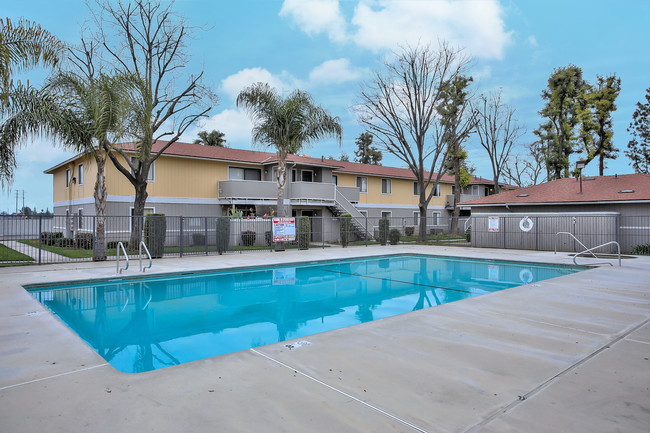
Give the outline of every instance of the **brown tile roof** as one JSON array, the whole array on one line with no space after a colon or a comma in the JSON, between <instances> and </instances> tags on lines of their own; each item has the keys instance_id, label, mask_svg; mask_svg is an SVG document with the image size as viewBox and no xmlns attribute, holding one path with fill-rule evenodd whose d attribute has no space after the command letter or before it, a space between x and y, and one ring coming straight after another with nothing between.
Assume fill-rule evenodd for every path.
<instances>
[{"instance_id":1,"label":"brown tile roof","mask_svg":"<svg viewBox=\"0 0 650 433\"><path fill-rule=\"evenodd\" d=\"M258 164L271 164L277 162L277 156L275 152L267 152L229 148L199 145L191 143L175 142L165 150L164 155L199 158ZM325 158L314 158L303 155L288 155L287 161L310 165L330 167L339 172L376 176L395 177L410 179L416 179L410 169L333 160ZM493 184L491 180L478 177L472 177L471 184ZM152 152L158 152L168 141L157 141L152 147ZM126 150L135 150L135 143L123 143L118 146ZM447 183L453 183L453 176L443 175L441 181ZM60 163L44 172L50 173L64 163Z\"/></svg>"},{"instance_id":2,"label":"brown tile roof","mask_svg":"<svg viewBox=\"0 0 650 433\"><path fill-rule=\"evenodd\" d=\"M565 178L525 188L509 191L464 202L461 205L468 206L515 204L555 204L624 201L650 201L650 174L629 174L622 175L595 177L583 177L582 184L582 194L580 194L580 184L577 178Z\"/></svg>"}]
</instances>

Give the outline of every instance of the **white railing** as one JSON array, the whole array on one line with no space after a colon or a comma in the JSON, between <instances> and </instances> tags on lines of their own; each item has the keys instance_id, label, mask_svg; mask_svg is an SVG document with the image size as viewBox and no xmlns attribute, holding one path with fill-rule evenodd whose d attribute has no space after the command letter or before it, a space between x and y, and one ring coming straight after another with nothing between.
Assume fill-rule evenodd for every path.
<instances>
[{"instance_id":1,"label":"white railing","mask_svg":"<svg viewBox=\"0 0 650 433\"><path fill-rule=\"evenodd\" d=\"M141 272L143 272L147 269L151 268L152 266L152 258L150 253L144 241L140 241L139 252L139 267ZM149 265L144 267L143 268L142 261L142 251L143 247L149 259Z\"/></svg>"},{"instance_id":2,"label":"white railing","mask_svg":"<svg viewBox=\"0 0 650 433\"><path fill-rule=\"evenodd\" d=\"M554 253L557 254L557 248L558 234L567 235L580 244L584 250L574 255L573 260L574 264L578 265L576 260L578 256L587 253L591 254L595 258L599 258L593 251L609 245L616 245L619 267L622 266L621 259L620 244L615 241L610 241L595 247L589 248L585 245L570 232L557 232L555 240L555 249ZM598 262L590 264L608 264L614 266L611 262Z\"/></svg>"},{"instance_id":3,"label":"white railing","mask_svg":"<svg viewBox=\"0 0 650 433\"><path fill-rule=\"evenodd\" d=\"M129 268L129 258L124 246L122 242L120 241L117 246L116 251L116 273L119 274L123 271ZM120 251L121 249L124 254L126 262L126 266L124 268L120 268L119 263L120 265Z\"/></svg>"}]
</instances>

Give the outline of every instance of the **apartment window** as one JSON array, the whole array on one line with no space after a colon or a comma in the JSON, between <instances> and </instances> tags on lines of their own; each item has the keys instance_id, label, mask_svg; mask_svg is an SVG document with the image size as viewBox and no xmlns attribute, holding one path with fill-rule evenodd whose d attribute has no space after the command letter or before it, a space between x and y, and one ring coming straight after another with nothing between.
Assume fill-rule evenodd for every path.
<instances>
[{"instance_id":1,"label":"apartment window","mask_svg":"<svg viewBox=\"0 0 650 433\"><path fill-rule=\"evenodd\" d=\"M311 170L301 170L301 181L304 182L313 182L313 171Z\"/></svg>"},{"instance_id":2,"label":"apartment window","mask_svg":"<svg viewBox=\"0 0 650 433\"><path fill-rule=\"evenodd\" d=\"M153 161L150 166L147 178L147 182L154 182L155 178L155 161ZM136 157L131 157L131 161L133 165L137 167L139 163L139 162ZM133 171L131 171L132 173L133 175Z\"/></svg>"},{"instance_id":3,"label":"apartment window","mask_svg":"<svg viewBox=\"0 0 650 433\"><path fill-rule=\"evenodd\" d=\"M338 175L332 175L332 182L334 185L338 185Z\"/></svg>"},{"instance_id":4,"label":"apartment window","mask_svg":"<svg viewBox=\"0 0 650 433\"><path fill-rule=\"evenodd\" d=\"M385 218L390 220L392 216L392 211L382 211L381 214L381 218L383 219Z\"/></svg>"},{"instance_id":5,"label":"apartment window","mask_svg":"<svg viewBox=\"0 0 650 433\"><path fill-rule=\"evenodd\" d=\"M419 211L415 211L414 213L413 211L413 223L415 226L419 225L419 221L420 213Z\"/></svg>"},{"instance_id":6,"label":"apartment window","mask_svg":"<svg viewBox=\"0 0 650 433\"><path fill-rule=\"evenodd\" d=\"M440 212L433 212L432 215L432 223L435 227L436 226L440 224Z\"/></svg>"},{"instance_id":7,"label":"apartment window","mask_svg":"<svg viewBox=\"0 0 650 433\"><path fill-rule=\"evenodd\" d=\"M234 167L229 167L228 179L233 180L248 180L261 181L261 169L254 168Z\"/></svg>"},{"instance_id":8,"label":"apartment window","mask_svg":"<svg viewBox=\"0 0 650 433\"><path fill-rule=\"evenodd\" d=\"M71 171L70 169L66 169L65 180L65 184L66 188L68 188L70 184L71 178Z\"/></svg>"},{"instance_id":9,"label":"apartment window","mask_svg":"<svg viewBox=\"0 0 650 433\"><path fill-rule=\"evenodd\" d=\"M381 179L381 188L382 194L392 194L392 184L391 179Z\"/></svg>"},{"instance_id":10,"label":"apartment window","mask_svg":"<svg viewBox=\"0 0 650 433\"><path fill-rule=\"evenodd\" d=\"M435 189L434 195L435 197L439 197L440 195L440 184L436 184Z\"/></svg>"},{"instance_id":11,"label":"apartment window","mask_svg":"<svg viewBox=\"0 0 650 433\"><path fill-rule=\"evenodd\" d=\"M297 182L297 171L296 169L292 169L291 172L291 182Z\"/></svg>"},{"instance_id":12,"label":"apartment window","mask_svg":"<svg viewBox=\"0 0 650 433\"><path fill-rule=\"evenodd\" d=\"M84 181L84 165L82 164L81 163L78 167L78 178L77 180L79 185L83 185Z\"/></svg>"},{"instance_id":13,"label":"apartment window","mask_svg":"<svg viewBox=\"0 0 650 433\"><path fill-rule=\"evenodd\" d=\"M419 183L417 182L413 182L413 195L415 196L419 196L420 192Z\"/></svg>"},{"instance_id":14,"label":"apartment window","mask_svg":"<svg viewBox=\"0 0 650 433\"><path fill-rule=\"evenodd\" d=\"M356 185L359 189L361 193L367 193L368 189L368 181L367 177L357 177L356 180Z\"/></svg>"}]
</instances>

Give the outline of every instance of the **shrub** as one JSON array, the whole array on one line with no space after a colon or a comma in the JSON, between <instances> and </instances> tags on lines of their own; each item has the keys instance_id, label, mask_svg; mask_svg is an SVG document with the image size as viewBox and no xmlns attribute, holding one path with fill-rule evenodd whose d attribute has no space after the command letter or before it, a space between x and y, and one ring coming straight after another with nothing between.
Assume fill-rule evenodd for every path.
<instances>
[{"instance_id":1,"label":"shrub","mask_svg":"<svg viewBox=\"0 0 650 433\"><path fill-rule=\"evenodd\" d=\"M76 241L77 247L83 249L88 250L92 250L94 245L94 234L92 233L77 233L76 236Z\"/></svg>"},{"instance_id":2,"label":"shrub","mask_svg":"<svg viewBox=\"0 0 650 433\"><path fill-rule=\"evenodd\" d=\"M412 226L406 226L405 229L405 236L412 236L414 233L414 227Z\"/></svg>"},{"instance_id":3,"label":"shrub","mask_svg":"<svg viewBox=\"0 0 650 433\"><path fill-rule=\"evenodd\" d=\"M166 232L166 221L165 214L150 214L146 216L144 226L144 239L152 258L159 258L163 257Z\"/></svg>"},{"instance_id":4,"label":"shrub","mask_svg":"<svg viewBox=\"0 0 650 433\"><path fill-rule=\"evenodd\" d=\"M351 223L351 214L342 214L339 219L340 225L340 231L341 243L343 247L347 247L348 243L349 243Z\"/></svg>"},{"instance_id":5,"label":"shrub","mask_svg":"<svg viewBox=\"0 0 650 433\"><path fill-rule=\"evenodd\" d=\"M471 230L467 230L465 234L465 237L467 242L471 242Z\"/></svg>"},{"instance_id":6,"label":"shrub","mask_svg":"<svg viewBox=\"0 0 650 433\"><path fill-rule=\"evenodd\" d=\"M63 233L61 232L41 232L40 236L41 240L41 243L45 245L51 246L55 245L57 239L63 238Z\"/></svg>"},{"instance_id":7,"label":"shrub","mask_svg":"<svg viewBox=\"0 0 650 433\"><path fill-rule=\"evenodd\" d=\"M311 236L311 222L309 217L305 216L301 216L298 220L298 241L299 249L308 249L309 247Z\"/></svg>"},{"instance_id":8,"label":"shrub","mask_svg":"<svg viewBox=\"0 0 650 433\"><path fill-rule=\"evenodd\" d=\"M631 253L634 255L650 255L650 244L643 244L641 245L637 245L633 248Z\"/></svg>"},{"instance_id":9,"label":"shrub","mask_svg":"<svg viewBox=\"0 0 650 433\"><path fill-rule=\"evenodd\" d=\"M265 231L265 242L267 246L271 247L272 243L272 231L268 230L270 231Z\"/></svg>"},{"instance_id":10,"label":"shrub","mask_svg":"<svg viewBox=\"0 0 650 433\"><path fill-rule=\"evenodd\" d=\"M205 234L201 233L192 233L192 240L193 246L202 246L206 245L206 238Z\"/></svg>"},{"instance_id":11,"label":"shrub","mask_svg":"<svg viewBox=\"0 0 650 433\"><path fill-rule=\"evenodd\" d=\"M220 255L224 252L228 250L229 243L230 239L230 218L228 217L222 216L217 218L216 235L216 242L217 250Z\"/></svg>"},{"instance_id":12,"label":"shrub","mask_svg":"<svg viewBox=\"0 0 650 433\"><path fill-rule=\"evenodd\" d=\"M390 230L389 235L389 240L391 245L397 245L399 241L401 236L400 231L396 228L394 228Z\"/></svg>"},{"instance_id":13,"label":"shrub","mask_svg":"<svg viewBox=\"0 0 650 433\"><path fill-rule=\"evenodd\" d=\"M247 231L242 231L241 236L242 245L245 246L252 246L255 244L256 236L256 232L251 230L245 230Z\"/></svg>"},{"instance_id":14,"label":"shrub","mask_svg":"<svg viewBox=\"0 0 650 433\"><path fill-rule=\"evenodd\" d=\"M57 238L54 244L55 246L63 248L72 248L74 245L74 239L70 238L58 237L60 238Z\"/></svg>"},{"instance_id":15,"label":"shrub","mask_svg":"<svg viewBox=\"0 0 650 433\"><path fill-rule=\"evenodd\" d=\"M120 241L108 241L107 244L107 249L117 249L118 245ZM128 241L121 241L126 249L128 249Z\"/></svg>"},{"instance_id":16,"label":"shrub","mask_svg":"<svg viewBox=\"0 0 650 433\"><path fill-rule=\"evenodd\" d=\"M379 241L381 245L386 245L390 228L390 220L386 218L381 218L379 221Z\"/></svg>"}]
</instances>

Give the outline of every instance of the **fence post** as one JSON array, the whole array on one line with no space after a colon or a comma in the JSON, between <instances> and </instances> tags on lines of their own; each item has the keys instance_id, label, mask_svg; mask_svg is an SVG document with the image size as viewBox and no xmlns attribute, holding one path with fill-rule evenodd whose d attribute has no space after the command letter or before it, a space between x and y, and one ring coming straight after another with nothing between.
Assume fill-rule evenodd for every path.
<instances>
[{"instance_id":1,"label":"fence post","mask_svg":"<svg viewBox=\"0 0 650 433\"><path fill-rule=\"evenodd\" d=\"M44 217L41 215L43 214L39 215L39 232L38 237L39 241L38 256L38 263L40 266L41 262L42 240L42 218Z\"/></svg>"},{"instance_id":2,"label":"fence post","mask_svg":"<svg viewBox=\"0 0 650 433\"><path fill-rule=\"evenodd\" d=\"M208 217L204 217L204 225L205 231L204 229L205 236L204 240L205 246L205 251L206 257L208 254L208 243L209 245L208 238Z\"/></svg>"},{"instance_id":3,"label":"fence post","mask_svg":"<svg viewBox=\"0 0 650 433\"><path fill-rule=\"evenodd\" d=\"M183 225L184 221L184 217L180 215L179 220L179 224L180 226L179 231L180 235L179 250L179 257L183 258L184 240L184 229Z\"/></svg>"}]
</instances>

